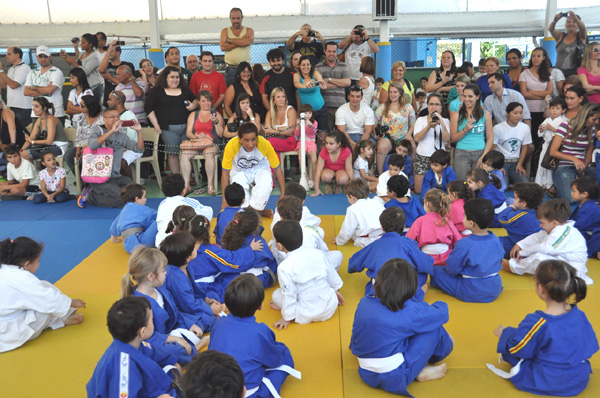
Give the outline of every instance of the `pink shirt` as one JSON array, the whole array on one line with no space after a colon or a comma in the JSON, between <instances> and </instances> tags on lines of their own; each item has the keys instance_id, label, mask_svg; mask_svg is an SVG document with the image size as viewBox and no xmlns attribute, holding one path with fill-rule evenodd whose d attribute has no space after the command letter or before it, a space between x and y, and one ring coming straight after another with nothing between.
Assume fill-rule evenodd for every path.
<instances>
[{"instance_id":1,"label":"pink shirt","mask_svg":"<svg viewBox=\"0 0 600 398\"><path fill-rule=\"evenodd\" d=\"M600 86L600 75L593 75L583 67L580 67L577 71L578 76L579 75L585 75L589 84L595 86ZM598 94L588 94L588 97L590 101L596 103L600 103L600 93L596 93Z\"/></svg>"},{"instance_id":2,"label":"pink shirt","mask_svg":"<svg viewBox=\"0 0 600 398\"><path fill-rule=\"evenodd\" d=\"M465 202L464 199L458 199L451 203L450 208L449 217L450 221L454 224L459 233L461 233L466 229L463 222L464 218L464 206Z\"/></svg>"},{"instance_id":3,"label":"pink shirt","mask_svg":"<svg viewBox=\"0 0 600 398\"><path fill-rule=\"evenodd\" d=\"M457 230L453 223L448 220L444 224L438 213L431 212L418 218L412 225L405 236L416 241L421 249L427 245L439 244L439 243L448 245L449 249L444 253L431 255L434 260L434 265L444 265L456 242L462 238L461 234Z\"/></svg>"},{"instance_id":4,"label":"pink shirt","mask_svg":"<svg viewBox=\"0 0 600 398\"><path fill-rule=\"evenodd\" d=\"M538 78L534 77L530 70L528 69L521 73L519 78L519 82L525 82L528 89L532 91L545 91L547 87L547 82L541 82ZM544 112L545 108L545 99L534 100L530 99L525 99L530 112ZM553 79L550 75L550 81Z\"/></svg>"},{"instance_id":5,"label":"pink shirt","mask_svg":"<svg viewBox=\"0 0 600 398\"><path fill-rule=\"evenodd\" d=\"M324 165L324 169L329 169L335 171L341 170L345 170L345 160L352 155L350 148L343 147L340 149L340 153L336 162L332 161L329 153L325 147L320 151L320 157L324 160L325 164Z\"/></svg>"}]
</instances>

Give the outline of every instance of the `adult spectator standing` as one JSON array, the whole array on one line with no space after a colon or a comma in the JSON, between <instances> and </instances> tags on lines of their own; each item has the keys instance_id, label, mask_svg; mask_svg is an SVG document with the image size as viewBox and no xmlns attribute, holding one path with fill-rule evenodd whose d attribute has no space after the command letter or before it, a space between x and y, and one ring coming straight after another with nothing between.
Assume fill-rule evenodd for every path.
<instances>
[{"instance_id":1,"label":"adult spectator standing","mask_svg":"<svg viewBox=\"0 0 600 398\"><path fill-rule=\"evenodd\" d=\"M587 42L587 30L582 20L572 10L565 13L558 13L550 24L548 29L556 41L556 50L557 56L555 66L563 71L565 77L572 75L577 74L577 69L580 65L584 50L584 47ZM566 17L565 26L566 32L562 32L556 29L556 24L562 17Z\"/></svg>"},{"instance_id":2,"label":"adult spectator standing","mask_svg":"<svg viewBox=\"0 0 600 398\"><path fill-rule=\"evenodd\" d=\"M125 109L126 98L125 94L117 90L112 92L109 98L108 105L110 109L116 109L119 115L119 119L122 121L137 120L136 116L132 111ZM130 165L132 163L144 154L127 149L123 154L121 165L121 174L130 178L133 179L133 174ZM129 138L137 144L137 133L132 127L122 127L122 130L126 133Z\"/></svg>"},{"instance_id":3,"label":"adult spectator standing","mask_svg":"<svg viewBox=\"0 0 600 398\"><path fill-rule=\"evenodd\" d=\"M299 107L299 96L294 85L293 77L294 72L283 65L283 52L278 48L270 50L267 54L267 58L271 67L271 69L265 73L265 75L260 84L259 90L262 97L263 106L268 110L271 107L270 102L270 96L274 88L279 87L284 89L287 99L287 103L297 111Z\"/></svg>"},{"instance_id":4,"label":"adult spectator standing","mask_svg":"<svg viewBox=\"0 0 600 398\"><path fill-rule=\"evenodd\" d=\"M371 106L372 100L374 95L376 91L375 78L374 79L375 71L375 61L372 57L368 56L362 58L361 64L360 71L362 75L361 79L357 83L363 90L363 102L369 106Z\"/></svg>"},{"instance_id":5,"label":"adult spectator standing","mask_svg":"<svg viewBox=\"0 0 600 398\"><path fill-rule=\"evenodd\" d=\"M340 49L345 50L345 59L350 71L351 85L355 85L362 76L360 69L362 58L379 52L379 48L375 42L369 37L365 28L363 25L356 25L352 30L349 36L341 41L339 44Z\"/></svg>"},{"instance_id":6,"label":"adult spectator standing","mask_svg":"<svg viewBox=\"0 0 600 398\"><path fill-rule=\"evenodd\" d=\"M28 75L31 70L29 66L22 60L23 53L21 49L17 47L8 47L6 55L6 60L11 65L6 72L0 64L0 89L7 89L7 104L20 122L25 127L31 124L32 102L32 98L24 95L24 86Z\"/></svg>"},{"instance_id":7,"label":"adult spectator standing","mask_svg":"<svg viewBox=\"0 0 600 398\"><path fill-rule=\"evenodd\" d=\"M508 75L512 83L512 85L517 91L521 88L518 84L519 78L523 70L522 59L522 54L520 50L516 48L512 48L507 52L506 56L506 60L509 67Z\"/></svg>"},{"instance_id":8,"label":"adult spectator standing","mask_svg":"<svg viewBox=\"0 0 600 398\"><path fill-rule=\"evenodd\" d=\"M166 66L171 66L177 68L181 74L187 86L189 86L192 77L192 73L188 69L184 68L180 65L181 59L180 51L177 47L173 47L173 46L168 48L165 54L165 60ZM158 74L160 74L164 68L160 70L159 69Z\"/></svg>"},{"instance_id":9,"label":"adult spectator standing","mask_svg":"<svg viewBox=\"0 0 600 398\"><path fill-rule=\"evenodd\" d=\"M258 83L252 79L252 72L250 64L244 61L239 64L234 81L227 89L225 94L224 109L229 118L233 113L232 105L235 103L238 96L243 93L249 94L251 99L251 105L253 112L260 115L264 121L265 110L263 105Z\"/></svg>"},{"instance_id":10,"label":"adult spectator standing","mask_svg":"<svg viewBox=\"0 0 600 398\"><path fill-rule=\"evenodd\" d=\"M212 105L222 116L223 110L222 106L225 98L225 93L227 88L223 74L220 73L214 70L214 56L212 52L208 51L203 51L200 56L200 61L201 67L199 71L192 76L192 79L189 87L193 94L197 97L199 92L203 90L210 92L214 100Z\"/></svg>"},{"instance_id":11,"label":"adult spectator standing","mask_svg":"<svg viewBox=\"0 0 600 398\"><path fill-rule=\"evenodd\" d=\"M235 7L230 10L230 15L231 27L224 28L221 32L220 39L220 48L225 54L224 59L226 64L225 79L228 86L234 82L238 66L242 62L251 63L251 58L250 47L254 40L254 33L253 29L242 25L243 18L243 14L240 8Z\"/></svg>"},{"instance_id":12,"label":"adult spectator standing","mask_svg":"<svg viewBox=\"0 0 600 398\"><path fill-rule=\"evenodd\" d=\"M456 62L454 52L447 50L441 54L440 64L439 68L431 72L426 88L427 93L436 92L441 93L445 104L447 102L449 93L456 83Z\"/></svg>"},{"instance_id":13,"label":"adult spectator standing","mask_svg":"<svg viewBox=\"0 0 600 398\"><path fill-rule=\"evenodd\" d=\"M398 83L403 90L406 97L406 102L412 105L413 109L416 109L415 89L412 83L404 77L406 73L406 64L402 61L395 61L391 69L392 78L390 81L386 82L382 85L381 91L379 99L380 104L387 102L390 83L394 82ZM447 98L449 90L438 89L439 92L443 94L445 92ZM455 78L452 78L451 82L455 82ZM438 72L435 71L431 73L433 75ZM429 88L426 93L430 92Z\"/></svg>"},{"instance_id":14,"label":"adult spectator standing","mask_svg":"<svg viewBox=\"0 0 600 398\"><path fill-rule=\"evenodd\" d=\"M335 115L338 108L346 103L346 99L345 88L351 86L350 70L347 64L341 61L337 58L338 52L338 45L334 42L327 42L325 50L325 60L315 65L315 69L327 83L326 89L322 89L321 93L326 105L329 116L329 121L328 125L322 125L319 119L319 128L323 130L327 127L329 131L333 131L335 127Z\"/></svg>"},{"instance_id":15,"label":"adult spectator standing","mask_svg":"<svg viewBox=\"0 0 600 398\"><path fill-rule=\"evenodd\" d=\"M132 63L121 60L121 47L117 44L117 40L114 40L109 46L102 59L98 68L99 72L104 79L104 95L103 103L106 108L109 96L111 92L115 90L116 86L121 83L116 77L117 68L123 65L127 65L134 71L134 66Z\"/></svg>"},{"instance_id":16,"label":"adult spectator standing","mask_svg":"<svg viewBox=\"0 0 600 398\"><path fill-rule=\"evenodd\" d=\"M62 87L64 83L64 76L61 70L52 65L51 53L47 46L42 45L36 48L36 56L41 68L31 70L28 75L25 83L24 92L24 96L35 97L44 96L54 105L54 116L58 118L64 126L66 116L63 103L62 91ZM33 112L30 116L34 117Z\"/></svg>"},{"instance_id":17,"label":"adult spectator standing","mask_svg":"<svg viewBox=\"0 0 600 398\"><path fill-rule=\"evenodd\" d=\"M582 82L582 85L585 89L589 99L592 102L600 104L600 42L593 42L586 47L582 61L582 65L577 72Z\"/></svg>"},{"instance_id":18,"label":"adult spectator standing","mask_svg":"<svg viewBox=\"0 0 600 398\"><path fill-rule=\"evenodd\" d=\"M117 70L116 77L119 82L114 91L120 91L125 95L126 101L124 105L127 110L131 110L135 115L140 124L148 125L148 118L146 113L144 110L144 99L146 91L146 86L142 79L133 77L131 68L126 65L122 65Z\"/></svg>"},{"instance_id":19,"label":"adult spectator standing","mask_svg":"<svg viewBox=\"0 0 600 398\"><path fill-rule=\"evenodd\" d=\"M186 66L188 70L192 73L192 76L197 72L199 71L199 60L197 56L193 54L187 56L185 60Z\"/></svg>"},{"instance_id":20,"label":"adult spectator standing","mask_svg":"<svg viewBox=\"0 0 600 398\"><path fill-rule=\"evenodd\" d=\"M484 100L484 108L491 113L492 119L494 125L498 124L507 120L506 109L507 105L513 102L519 102L523 107L523 122L531 127L531 115L525 99L518 91L503 87L503 75L499 73L495 73L488 76L488 82L490 90L493 93Z\"/></svg>"},{"instance_id":21,"label":"adult spectator standing","mask_svg":"<svg viewBox=\"0 0 600 398\"><path fill-rule=\"evenodd\" d=\"M363 91L358 85L352 85L349 90L349 102L344 104L337 110L335 118L336 128L344 134L348 139L353 150L360 141L370 139L372 134L375 123L375 118L373 110L367 105L362 102Z\"/></svg>"},{"instance_id":22,"label":"adult spectator standing","mask_svg":"<svg viewBox=\"0 0 600 398\"><path fill-rule=\"evenodd\" d=\"M70 67L80 67L84 70L87 77L88 83L95 96L99 98L103 95L104 89L104 81L99 71L99 67L101 59L102 58L97 50L98 46L98 40L96 36L89 33L87 33L81 36L80 46L83 53L76 59L68 55L65 50L60 50L60 55L67 63Z\"/></svg>"},{"instance_id":23,"label":"adult spectator standing","mask_svg":"<svg viewBox=\"0 0 600 398\"><path fill-rule=\"evenodd\" d=\"M107 43L107 37L105 33L100 31L96 33L96 35L98 43L98 51L100 54L104 54L108 49L106 45Z\"/></svg>"},{"instance_id":24,"label":"adult spectator standing","mask_svg":"<svg viewBox=\"0 0 600 398\"><path fill-rule=\"evenodd\" d=\"M156 84L158 77L156 71L159 69L154 67L152 62L148 58L144 58L139 61L139 66L140 68L138 72L139 76L146 85L147 89L146 91L149 92Z\"/></svg>"},{"instance_id":25,"label":"adult spectator standing","mask_svg":"<svg viewBox=\"0 0 600 398\"><path fill-rule=\"evenodd\" d=\"M324 55L323 43L324 43L323 37L321 36L320 32L313 30L310 24L304 24L299 31L294 34L287 40L286 44L290 52L297 51L302 55L309 56L313 65L318 64ZM297 37L301 37L301 41L296 41Z\"/></svg>"},{"instance_id":26,"label":"adult spectator standing","mask_svg":"<svg viewBox=\"0 0 600 398\"><path fill-rule=\"evenodd\" d=\"M321 75L315 68L308 56L301 56L300 61L300 68L299 72L294 74L294 84L299 94L301 104L309 104L313 109L313 119L317 121L318 126L328 126L329 112L322 94L326 92L328 85Z\"/></svg>"},{"instance_id":27,"label":"adult spectator standing","mask_svg":"<svg viewBox=\"0 0 600 398\"><path fill-rule=\"evenodd\" d=\"M482 75L475 83L479 86L481 93L481 100L484 101L491 93L490 88L488 82L488 77L495 73L499 73L500 64L499 60L495 57L488 57L485 62L485 70L486 74ZM504 82L503 83L505 88L513 88L512 83L508 74L502 74ZM523 92L521 89L519 91Z\"/></svg>"},{"instance_id":28,"label":"adult spectator standing","mask_svg":"<svg viewBox=\"0 0 600 398\"><path fill-rule=\"evenodd\" d=\"M7 108L2 99L0 97L0 143L5 144L16 144L20 147L25 143L25 130L20 120L16 118L15 114L12 110Z\"/></svg>"}]
</instances>

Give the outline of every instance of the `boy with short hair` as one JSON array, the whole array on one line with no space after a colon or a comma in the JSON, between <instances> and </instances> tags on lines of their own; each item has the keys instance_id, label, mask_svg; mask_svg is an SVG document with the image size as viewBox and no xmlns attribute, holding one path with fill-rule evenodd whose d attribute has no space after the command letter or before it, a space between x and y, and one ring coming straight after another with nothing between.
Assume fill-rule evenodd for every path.
<instances>
[{"instance_id":1,"label":"boy with short hair","mask_svg":"<svg viewBox=\"0 0 600 398\"><path fill-rule=\"evenodd\" d=\"M540 161L535 178L535 182L539 184L544 188L549 191L549 194L555 194L555 191L551 191L553 184L553 171L541 167L541 162L550 146L557 128L563 123L569 122L568 120L564 115L567 109L567 105L564 99L560 97L556 97L550 101L549 105L550 109L550 117L546 118L537 131L538 136L542 138L544 142L540 154ZM599 164L598 159L595 159L597 165ZM598 140L595 140L597 145Z\"/></svg>"},{"instance_id":2,"label":"boy with short hair","mask_svg":"<svg viewBox=\"0 0 600 398\"><path fill-rule=\"evenodd\" d=\"M545 191L542 187L533 182L521 182L514 185L514 202L498 214L498 218L502 227L506 229L508 236L503 236L499 238L505 250L504 258L509 260L511 250L517 242L541 230L540 224L536 216L536 210L541 205L544 200Z\"/></svg>"},{"instance_id":3,"label":"boy with short hair","mask_svg":"<svg viewBox=\"0 0 600 398\"><path fill-rule=\"evenodd\" d=\"M488 228L495 216L493 204L487 199L474 198L466 202L464 207L465 211L464 224L472 233L464 237L456 243L446 262L446 266L440 266L434 267L434 273L431 279L431 286L439 288L448 294L466 302L476 302L485 303L494 301L502 292L502 279L498 273L502 268L502 262L504 250L499 240Z\"/></svg>"},{"instance_id":4,"label":"boy with short hair","mask_svg":"<svg viewBox=\"0 0 600 398\"><path fill-rule=\"evenodd\" d=\"M321 221L320 217L313 215L308 207L304 205L307 193L304 187L302 187L298 182L291 182L286 185L285 192L285 196L292 196L300 199L302 204L302 216L299 222L303 227L308 226L314 228L323 239L324 236L324 232L320 225ZM275 225L281 218L276 209L271 224L271 233Z\"/></svg>"},{"instance_id":5,"label":"boy with short hair","mask_svg":"<svg viewBox=\"0 0 600 398\"><path fill-rule=\"evenodd\" d=\"M216 243L220 244L225 229L229 223L233 220L236 213L240 210L242 205L245 201L245 192L243 187L239 184L234 182L225 188L223 195L227 205L218 215L216 224L213 232L214 232L216 239Z\"/></svg>"},{"instance_id":6,"label":"boy with short hair","mask_svg":"<svg viewBox=\"0 0 600 398\"><path fill-rule=\"evenodd\" d=\"M573 181L571 185L571 195L573 200L578 204L571 215L569 219L575 221L574 225L581 233L586 240L588 251L588 256L596 259L599 251L600 253L600 204L598 200L600 196L600 189L595 179L591 177L582 177Z\"/></svg>"},{"instance_id":7,"label":"boy with short hair","mask_svg":"<svg viewBox=\"0 0 600 398\"><path fill-rule=\"evenodd\" d=\"M184 180L181 174L174 173L167 176L163 179L162 190L166 197L160 204L158 208L156 220L157 228L157 233L154 246L159 247L161 243L167 235L166 229L169 223L172 219L173 213L176 208L181 205L186 205L194 208L196 214L204 216L210 221L213 216L213 209L209 206L205 206L195 199L185 197L186 193Z\"/></svg>"},{"instance_id":8,"label":"boy with short hair","mask_svg":"<svg viewBox=\"0 0 600 398\"><path fill-rule=\"evenodd\" d=\"M320 321L325 321L331 318L337 309L338 305L344 305L344 300L339 290L343 285L342 280L321 250L300 247L303 242L302 228L298 222L290 220L282 220L274 227L274 233L277 249L282 252L286 253L286 258L279 266L277 271L280 287L273 292L271 304L271 309L281 310L282 318L274 324L274 328L285 329L293 321L300 324L305 324Z\"/></svg>"},{"instance_id":9,"label":"boy with short hair","mask_svg":"<svg viewBox=\"0 0 600 398\"><path fill-rule=\"evenodd\" d=\"M141 184L131 183L122 188L120 195L122 199L126 204L112 224L110 228L111 240L114 244L123 241L123 246L127 253L131 254L136 247L140 245L147 247L154 247L157 232L156 219L157 211L146 206L147 201L145 188Z\"/></svg>"},{"instance_id":10,"label":"boy with short hair","mask_svg":"<svg viewBox=\"0 0 600 398\"><path fill-rule=\"evenodd\" d=\"M161 351L154 350L145 340L152 336L154 330L153 323L153 315L148 299L141 297L124 297L113 304L108 312L107 323L109 331L113 338L112 342L98 362L91 378L86 386L87 396L91 398L102 397L175 397L177 394L171 379L161 367L170 365L180 369L173 354L165 356Z\"/></svg>"},{"instance_id":11,"label":"boy with short hair","mask_svg":"<svg viewBox=\"0 0 600 398\"><path fill-rule=\"evenodd\" d=\"M427 96L425 92L421 91L419 91L415 93L415 97L417 102L417 109L415 109L416 116L417 115L419 115L423 110L427 109L427 105L426 100Z\"/></svg>"},{"instance_id":12,"label":"boy with short hair","mask_svg":"<svg viewBox=\"0 0 600 398\"><path fill-rule=\"evenodd\" d=\"M504 155L500 152L493 149L485 154L482 160L482 168L487 172L494 175L499 178L502 184L500 191L504 192L507 188L507 184L502 170L504 169L505 159Z\"/></svg>"},{"instance_id":13,"label":"boy with short hair","mask_svg":"<svg viewBox=\"0 0 600 398\"><path fill-rule=\"evenodd\" d=\"M380 237L383 232L379 223L379 216L383 212L384 208L381 200L376 197L371 199L368 198L369 192L369 187L367 182L361 178L357 178L350 181L345 188L345 193L350 204L346 211L346 215L340 231L335 240L336 245L345 245L349 239L353 239L355 246L364 247ZM387 180L386 182L386 192L387 190Z\"/></svg>"},{"instance_id":14,"label":"boy with short hair","mask_svg":"<svg viewBox=\"0 0 600 398\"><path fill-rule=\"evenodd\" d=\"M264 289L262 283L255 275L246 273L237 277L230 283L225 292L225 303L230 312L229 316L218 319L213 328L209 349L219 351L234 357L244 373L246 396L266 397L278 395L288 374L300 379L300 372L293 369L294 363L289 348L284 344L276 341L275 335L266 324L256 322L255 312L262 309L262 305L264 298Z\"/></svg>"},{"instance_id":15,"label":"boy with short hair","mask_svg":"<svg viewBox=\"0 0 600 398\"><path fill-rule=\"evenodd\" d=\"M428 170L423 179L422 186L422 198L431 188L437 188L447 193L447 184L452 181L458 179L453 169L450 165L450 153L442 149L440 149L433 153L430 158L430 170Z\"/></svg>"},{"instance_id":16,"label":"boy with short hair","mask_svg":"<svg viewBox=\"0 0 600 398\"><path fill-rule=\"evenodd\" d=\"M400 155L396 154L392 154L389 158L389 169L383 172L379 177L377 187L377 196L376 198L380 199L382 205L390 199L387 195L387 182L392 176L399 175L404 175L408 180L408 176L403 172L405 164L406 158ZM407 195L410 196L410 191Z\"/></svg>"},{"instance_id":17,"label":"boy with short hair","mask_svg":"<svg viewBox=\"0 0 600 398\"><path fill-rule=\"evenodd\" d=\"M388 189L387 195L390 199L384 206L386 209L390 207L397 207L403 210L406 218L405 227L409 229L417 218L426 214L424 209L419 200L406 195L410 192L410 184L407 178L401 175L397 175L390 178L387 183Z\"/></svg>"},{"instance_id":18,"label":"boy with short hair","mask_svg":"<svg viewBox=\"0 0 600 398\"><path fill-rule=\"evenodd\" d=\"M182 383L182 390L184 398L244 398L246 393L244 382L244 375L236 360L230 355L213 350L207 350L207 351L197 354L188 365Z\"/></svg>"},{"instance_id":19,"label":"boy with short hair","mask_svg":"<svg viewBox=\"0 0 600 398\"><path fill-rule=\"evenodd\" d=\"M8 162L7 169L7 182L0 182L0 197L2 201L13 200L20 200L36 192L40 192L40 181L39 174L32 163L25 159L21 158L19 150L16 144L9 144L3 151Z\"/></svg>"}]
</instances>

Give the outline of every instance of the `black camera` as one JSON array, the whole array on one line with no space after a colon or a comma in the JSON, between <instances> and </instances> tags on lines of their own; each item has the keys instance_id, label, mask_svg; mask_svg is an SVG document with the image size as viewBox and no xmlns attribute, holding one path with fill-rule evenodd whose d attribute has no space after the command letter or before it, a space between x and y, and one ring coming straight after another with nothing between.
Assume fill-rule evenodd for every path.
<instances>
[{"instance_id":1,"label":"black camera","mask_svg":"<svg viewBox=\"0 0 600 398\"><path fill-rule=\"evenodd\" d=\"M313 30L309 30L307 34L307 37L316 37L316 32Z\"/></svg>"},{"instance_id":2,"label":"black camera","mask_svg":"<svg viewBox=\"0 0 600 398\"><path fill-rule=\"evenodd\" d=\"M227 124L227 128L230 133L237 132L239 129L240 125L240 121L236 119L237 120L231 121Z\"/></svg>"},{"instance_id":3,"label":"black camera","mask_svg":"<svg viewBox=\"0 0 600 398\"><path fill-rule=\"evenodd\" d=\"M364 28L357 28L359 29L355 29L354 32L357 35L362 37L364 32Z\"/></svg>"},{"instance_id":4,"label":"black camera","mask_svg":"<svg viewBox=\"0 0 600 398\"><path fill-rule=\"evenodd\" d=\"M73 37L71 40L72 43L74 44L79 42L80 41L79 37Z\"/></svg>"},{"instance_id":5,"label":"black camera","mask_svg":"<svg viewBox=\"0 0 600 398\"><path fill-rule=\"evenodd\" d=\"M385 136L388 132L389 130L389 126L385 125L377 125L375 128L375 135L380 138Z\"/></svg>"},{"instance_id":6,"label":"black camera","mask_svg":"<svg viewBox=\"0 0 600 398\"><path fill-rule=\"evenodd\" d=\"M125 42L123 41L117 41L116 45L120 46L124 46L125 44Z\"/></svg>"},{"instance_id":7,"label":"black camera","mask_svg":"<svg viewBox=\"0 0 600 398\"><path fill-rule=\"evenodd\" d=\"M563 12L559 15L561 15L561 17L566 18L564 17L568 17L568 12Z\"/></svg>"},{"instance_id":8,"label":"black camera","mask_svg":"<svg viewBox=\"0 0 600 398\"><path fill-rule=\"evenodd\" d=\"M217 116L217 112L215 108L213 107L211 107L210 112L211 116L215 117Z\"/></svg>"},{"instance_id":9,"label":"black camera","mask_svg":"<svg viewBox=\"0 0 600 398\"><path fill-rule=\"evenodd\" d=\"M433 116L432 114L431 121L434 122L439 122L439 120L438 116L434 114Z\"/></svg>"}]
</instances>

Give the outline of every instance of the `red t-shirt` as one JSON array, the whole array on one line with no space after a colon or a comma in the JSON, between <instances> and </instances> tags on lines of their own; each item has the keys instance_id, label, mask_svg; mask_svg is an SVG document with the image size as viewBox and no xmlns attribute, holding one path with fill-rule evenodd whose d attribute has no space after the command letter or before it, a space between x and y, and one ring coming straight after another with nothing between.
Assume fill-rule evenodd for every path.
<instances>
[{"instance_id":1,"label":"red t-shirt","mask_svg":"<svg viewBox=\"0 0 600 398\"><path fill-rule=\"evenodd\" d=\"M324 160L324 168L329 169L335 171L341 170L345 170L345 160L352 155L350 148L344 147L340 149L340 153L336 162L332 161L329 153L326 148L322 148L320 153L320 157Z\"/></svg>"},{"instance_id":2,"label":"red t-shirt","mask_svg":"<svg viewBox=\"0 0 600 398\"><path fill-rule=\"evenodd\" d=\"M224 95L226 91L226 85L224 76L220 73L216 71L212 71L209 75L201 71L199 71L193 74L189 87L196 98L198 95L199 91L204 90L209 91L213 97L213 103L218 99L220 95ZM222 113L222 107L219 107L218 111Z\"/></svg>"}]
</instances>

